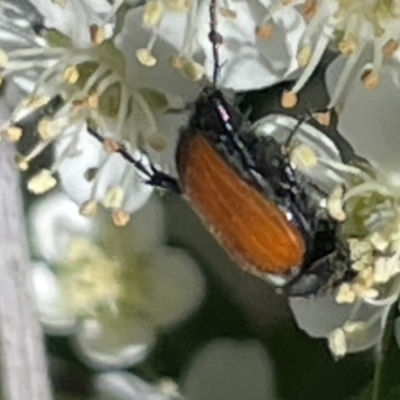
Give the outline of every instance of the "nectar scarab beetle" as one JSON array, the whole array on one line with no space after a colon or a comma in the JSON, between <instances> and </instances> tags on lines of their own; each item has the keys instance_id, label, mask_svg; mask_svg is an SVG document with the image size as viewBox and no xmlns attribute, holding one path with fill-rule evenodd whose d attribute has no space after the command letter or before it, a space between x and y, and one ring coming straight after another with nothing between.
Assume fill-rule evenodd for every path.
<instances>
[{"instance_id":1,"label":"nectar scarab beetle","mask_svg":"<svg viewBox=\"0 0 400 400\"><path fill-rule=\"evenodd\" d=\"M306 296L318 293L322 289L334 286L351 276L348 247L339 237L340 223L331 217L325 209L320 207L321 191L316 185L294 170L289 156L291 141L303 121L299 120L288 139L281 143L272 136L258 135L245 120L239 110L227 101L222 92L215 87L219 69L218 48L222 43L222 38L216 30L216 0L211 0L210 5L210 41L213 47L214 61L214 74L213 85L204 89L194 104L194 110L187 125L182 128L176 152L177 178L171 177L153 166L147 167L127 153L123 147L117 148L121 155L134 164L147 178L148 184L180 193L186 198L204 223L228 253L243 269L263 278L278 277L286 293L291 296ZM92 131L99 140L105 140Z\"/></svg>"}]
</instances>

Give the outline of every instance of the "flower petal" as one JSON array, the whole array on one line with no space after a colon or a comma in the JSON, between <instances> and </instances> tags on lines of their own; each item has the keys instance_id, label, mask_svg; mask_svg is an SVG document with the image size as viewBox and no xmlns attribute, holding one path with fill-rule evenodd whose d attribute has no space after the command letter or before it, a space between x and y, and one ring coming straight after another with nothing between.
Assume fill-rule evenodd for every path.
<instances>
[{"instance_id":1,"label":"flower petal","mask_svg":"<svg viewBox=\"0 0 400 400\"><path fill-rule=\"evenodd\" d=\"M332 295L325 295L313 298L305 299L298 298L290 299L290 306L293 312L299 327L307 332L307 334L313 337L330 337L335 331L341 331L344 342L344 353L360 352L377 344L381 339L387 318L388 306L379 307L365 303L346 305L338 305Z\"/></svg>"},{"instance_id":2,"label":"flower petal","mask_svg":"<svg viewBox=\"0 0 400 400\"><path fill-rule=\"evenodd\" d=\"M168 400L168 397L159 392L156 388L132 374L125 372L109 372L98 375L95 379L95 388L99 395L98 400Z\"/></svg>"},{"instance_id":3,"label":"flower petal","mask_svg":"<svg viewBox=\"0 0 400 400\"><path fill-rule=\"evenodd\" d=\"M41 322L48 333L65 335L74 331L77 323L76 318L68 310L65 304L64 304L59 283L56 276L51 271L47 264L40 262L34 262L32 273L34 299L36 302Z\"/></svg>"},{"instance_id":4,"label":"flower petal","mask_svg":"<svg viewBox=\"0 0 400 400\"><path fill-rule=\"evenodd\" d=\"M147 268L148 280L151 284L146 295L145 309L151 319L155 324L164 326L174 324L188 316L194 309L198 307L204 296L205 287L203 278L194 260L183 251L166 247L153 252L149 257L149 263Z\"/></svg>"},{"instance_id":5,"label":"flower petal","mask_svg":"<svg viewBox=\"0 0 400 400\"><path fill-rule=\"evenodd\" d=\"M192 101L201 89L201 84L192 82L178 71L171 66L170 58L176 51L165 41L161 39L156 42L152 51L157 60L155 67L147 67L138 62L134 49L145 48L149 39L150 33L142 27L142 21L143 7L139 7L131 10L126 14L123 27L120 33L116 36L115 41L116 46L123 52L127 65L127 71L129 72L127 76L129 83L135 87L140 87L151 88L164 93L181 96L188 101ZM180 22L175 21L177 29L182 28Z\"/></svg>"},{"instance_id":6,"label":"flower petal","mask_svg":"<svg viewBox=\"0 0 400 400\"><path fill-rule=\"evenodd\" d=\"M187 398L194 400L264 400L274 398L274 380L272 363L260 343L250 340L240 342L226 339L217 339L205 346L194 359L189 366L182 384L182 391Z\"/></svg>"},{"instance_id":7,"label":"flower petal","mask_svg":"<svg viewBox=\"0 0 400 400\"><path fill-rule=\"evenodd\" d=\"M92 224L90 220L79 215L79 211L77 205L70 200L64 193L54 193L36 201L30 211L29 216L31 231L31 236L36 254L48 262L54 264L61 262L65 253L68 249L71 238L77 235L87 235L91 228Z\"/></svg>"},{"instance_id":8,"label":"flower petal","mask_svg":"<svg viewBox=\"0 0 400 400\"><path fill-rule=\"evenodd\" d=\"M111 5L105 0L67 0L65 6L58 5L58 3L50 0L29 0L44 17L45 26L49 28L54 28L71 38L74 42L82 47L86 46L90 44L90 34L89 29L92 24L102 25L102 19L107 13L111 11Z\"/></svg>"},{"instance_id":9,"label":"flower petal","mask_svg":"<svg viewBox=\"0 0 400 400\"><path fill-rule=\"evenodd\" d=\"M228 18L218 15L217 31L223 36L223 42L219 49L219 55L221 67L218 85L227 88L239 91L258 89L272 85L282 80L286 74L290 73L298 67L296 56L300 38L305 26L303 19L295 9L289 8L275 14L273 35L268 39L259 39L256 34L256 29L266 14L266 10L258 2L238 1L227 1L228 7L236 13L236 18ZM208 38L209 29L209 21L208 2L203 1L199 13L199 26L197 38L206 56L206 74L211 79L214 67L214 61L212 51L212 47Z\"/></svg>"},{"instance_id":10,"label":"flower petal","mask_svg":"<svg viewBox=\"0 0 400 400\"><path fill-rule=\"evenodd\" d=\"M102 146L98 141L86 132L85 126L73 127L70 134L65 133L62 138L57 141L56 148L56 154L60 157L71 142L71 137L77 133L79 136L79 140L75 150L75 156L64 159L59 166L58 170L61 180L61 184L66 192L76 203L81 204L89 200L101 201L105 198L107 191L116 185L122 185L124 189L124 203L122 208L127 211L132 213L141 208L148 200L153 190L151 186L144 184L138 175L135 167L126 162L118 153L107 155ZM93 179L88 179L87 172L94 169L96 177Z\"/></svg>"},{"instance_id":11,"label":"flower petal","mask_svg":"<svg viewBox=\"0 0 400 400\"><path fill-rule=\"evenodd\" d=\"M364 87L359 77L355 78L348 87L343 109L340 112L338 129L351 143L359 155L365 157L371 162L377 163L384 171L398 173L400 166L398 151L400 144L400 136L398 130L400 123L400 94L398 86L393 81L389 66L382 70L379 86L373 90L369 90ZM327 71L327 85L328 89L331 95L344 62L342 58L338 58L330 66Z\"/></svg>"},{"instance_id":12,"label":"flower petal","mask_svg":"<svg viewBox=\"0 0 400 400\"><path fill-rule=\"evenodd\" d=\"M72 340L77 349L79 354L87 364L97 369L124 368L134 365L143 360L147 355L150 348L154 341L154 329L147 319L137 315L108 315L104 314L98 315L96 320L86 320L82 321L77 334Z\"/></svg>"}]
</instances>

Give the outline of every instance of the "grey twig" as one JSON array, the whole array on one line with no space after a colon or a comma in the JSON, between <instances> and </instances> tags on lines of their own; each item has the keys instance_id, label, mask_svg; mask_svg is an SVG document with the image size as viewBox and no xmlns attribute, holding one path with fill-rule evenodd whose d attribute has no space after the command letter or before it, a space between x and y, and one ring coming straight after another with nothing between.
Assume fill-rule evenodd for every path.
<instances>
[{"instance_id":1,"label":"grey twig","mask_svg":"<svg viewBox=\"0 0 400 400\"><path fill-rule=\"evenodd\" d=\"M51 391L48 377L47 364L43 340L43 336L32 297L29 276L30 265L19 181L19 175L13 162L14 154L13 147L5 143L1 143L0 148L0 342L2 387L4 400L51 400Z\"/></svg>"}]
</instances>

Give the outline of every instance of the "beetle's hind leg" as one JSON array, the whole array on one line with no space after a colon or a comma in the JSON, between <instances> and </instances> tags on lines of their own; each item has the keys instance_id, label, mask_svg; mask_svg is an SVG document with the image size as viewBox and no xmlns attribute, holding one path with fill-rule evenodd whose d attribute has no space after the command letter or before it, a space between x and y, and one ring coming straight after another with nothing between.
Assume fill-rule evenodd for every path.
<instances>
[{"instance_id":1,"label":"beetle's hind leg","mask_svg":"<svg viewBox=\"0 0 400 400\"><path fill-rule=\"evenodd\" d=\"M136 158L126 149L124 145L113 140L104 137L100 134L88 124L87 126L87 130L90 135L96 139L111 151L118 153L128 162L132 164L137 170L140 173L144 176L144 183L155 187L170 191L174 193L180 194L181 190L177 179L162 171L149 161L145 163L141 160Z\"/></svg>"}]
</instances>

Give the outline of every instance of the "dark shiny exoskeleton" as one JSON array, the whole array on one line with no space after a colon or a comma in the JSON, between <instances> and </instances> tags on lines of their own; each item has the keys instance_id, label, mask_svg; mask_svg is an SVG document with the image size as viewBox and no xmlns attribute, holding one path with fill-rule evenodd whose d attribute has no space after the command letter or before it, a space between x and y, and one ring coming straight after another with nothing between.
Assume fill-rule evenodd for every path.
<instances>
[{"instance_id":1,"label":"dark shiny exoskeleton","mask_svg":"<svg viewBox=\"0 0 400 400\"><path fill-rule=\"evenodd\" d=\"M213 85L204 89L194 104L192 115L186 126L182 128L176 154L178 178L172 177L152 165L148 166L135 159L121 147L118 152L146 176L146 183L184 195L205 224L236 262L243 268L259 276L278 275L285 279L283 290L288 296L309 296L353 278L350 267L348 246L340 236L340 223L332 219L316 200L321 195L318 188L292 168L288 156L288 143L279 143L274 137L256 135L240 112L228 102L216 85L219 69L218 48L224 41L216 30L216 0L211 0L210 5L210 38L214 59Z\"/></svg>"},{"instance_id":2,"label":"dark shiny exoskeleton","mask_svg":"<svg viewBox=\"0 0 400 400\"><path fill-rule=\"evenodd\" d=\"M315 193L318 189L297 174L292 168L284 147L272 137L260 137L250 130L249 123L244 121L240 112L227 102L221 92L212 88L204 90L196 102L193 114L187 126L181 132L181 144L196 132L201 132L212 144L221 156L236 172L244 180L254 187L284 212L290 224L294 224L304 238L307 248L303 264L298 266L298 273L285 285L285 292L292 296L304 296L315 294L320 290L332 286L352 276L349 270L349 255L347 247L339 238L340 224L328 216L327 212L319 207L311 193ZM185 150L178 147L177 157L179 162L180 152Z\"/></svg>"}]
</instances>

